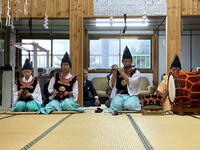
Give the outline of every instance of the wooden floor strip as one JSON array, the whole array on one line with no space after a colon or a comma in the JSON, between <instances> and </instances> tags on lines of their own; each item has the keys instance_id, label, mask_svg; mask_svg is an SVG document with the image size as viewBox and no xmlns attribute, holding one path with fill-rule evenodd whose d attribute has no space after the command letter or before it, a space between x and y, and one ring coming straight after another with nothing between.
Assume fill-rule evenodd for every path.
<instances>
[{"instance_id":1,"label":"wooden floor strip","mask_svg":"<svg viewBox=\"0 0 200 150\"><path fill-rule=\"evenodd\" d=\"M16 112L6 111L5 113L8 115L42 115L44 114L39 114L36 112ZM81 112L76 111L55 111L50 114L77 114Z\"/></svg>"}]
</instances>

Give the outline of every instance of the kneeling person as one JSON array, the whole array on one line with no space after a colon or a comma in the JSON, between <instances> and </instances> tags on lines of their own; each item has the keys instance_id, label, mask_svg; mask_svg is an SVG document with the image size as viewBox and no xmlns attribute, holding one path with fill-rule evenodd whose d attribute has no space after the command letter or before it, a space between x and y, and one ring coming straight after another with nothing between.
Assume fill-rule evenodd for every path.
<instances>
[{"instance_id":1,"label":"kneeling person","mask_svg":"<svg viewBox=\"0 0 200 150\"><path fill-rule=\"evenodd\" d=\"M13 105L11 111L16 112L26 112L26 111L30 112L34 112L39 110L42 103L42 99L40 87L38 80L37 82L37 77L34 77L30 74L32 74L32 68L29 60L27 58L22 69L23 77L18 79L17 79L14 92Z\"/></svg>"},{"instance_id":2,"label":"kneeling person","mask_svg":"<svg viewBox=\"0 0 200 150\"><path fill-rule=\"evenodd\" d=\"M112 112L122 110L134 110L138 111L141 110L140 100L139 99L137 95L139 94L139 84L140 72L136 68L132 67L132 56L127 46L124 51L123 56L122 62L124 66L123 68L118 68L116 73L111 75L111 79L109 83L112 88L111 97L112 99L110 108L110 112Z\"/></svg>"},{"instance_id":3,"label":"kneeling person","mask_svg":"<svg viewBox=\"0 0 200 150\"><path fill-rule=\"evenodd\" d=\"M53 111L77 111L82 112L85 110L84 109L77 106L80 106L76 103L74 102L77 100L78 94L78 84L77 77L72 75L70 72L71 65L71 61L70 60L67 52L66 52L62 60L61 67L61 73L56 73L51 79L48 88L49 94L50 92L52 96L49 98L52 99L44 108L41 108L40 113L47 114L51 113Z\"/></svg>"}]
</instances>

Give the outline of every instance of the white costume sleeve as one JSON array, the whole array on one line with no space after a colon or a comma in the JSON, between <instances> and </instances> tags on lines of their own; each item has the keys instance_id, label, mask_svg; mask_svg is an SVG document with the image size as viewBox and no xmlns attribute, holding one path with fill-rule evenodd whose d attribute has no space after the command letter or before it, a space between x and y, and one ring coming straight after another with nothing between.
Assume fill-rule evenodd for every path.
<instances>
[{"instance_id":1,"label":"white costume sleeve","mask_svg":"<svg viewBox=\"0 0 200 150\"><path fill-rule=\"evenodd\" d=\"M49 83L48 88L48 92L51 93L53 92L54 88L55 81L55 77L52 77Z\"/></svg>"},{"instance_id":2,"label":"white costume sleeve","mask_svg":"<svg viewBox=\"0 0 200 150\"><path fill-rule=\"evenodd\" d=\"M17 85L15 83L14 87L13 96L12 106L13 105L16 103L17 103L18 98L19 98L17 89Z\"/></svg>"},{"instance_id":3,"label":"white costume sleeve","mask_svg":"<svg viewBox=\"0 0 200 150\"><path fill-rule=\"evenodd\" d=\"M74 101L77 101L78 97L78 81L76 79L76 82L75 82L72 90L73 94Z\"/></svg>"},{"instance_id":4,"label":"white costume sleeve","mask_svg":"<svg viewBox=\"0 0 200 150\"><path fill-rule=\"evenodd\" d=\"M112 78L113 74L112 73L110 77L109 84L110 88L112 88Z\"/></svg>"},{"instance_id":5,"label":"white costume sleeve","mask_svg":"<svg viewBox=\"0 0 200 150\"><path fill-rule=\"evenodd\" d=\"M137 69L136 72L131 76L133 77L129 77L129 84L127 86L128 92L130 96L137 95L138 95L140 91L139 84L139 80L140 76L141 76L139 71Z\"/></svg>"},{"instance_id":6,"label":"white costume sleeve","mask_svg":"<svg viewBox=\"0 0 200 150\"><path fill-rule=\"evenodd\" d=\"M113 98L116 94L117 91L116 86L116 80L112 89L112 87L112 77L113 75L110 76L109 84L110 88L111 86L112 90L111 93L110 97Z\"/></svg>"},{"instance_id":7,"label":"white costume sleeve","mask_svg":"<svg viewBox=\"0 0 200 150\"><path fill-rule=\"evenodd\" d=\"M40 85L38 81L35 89L33 93L31 94L33 98L37 103L41 105L42 103L42 99Z\"/></svg>"}]
</instances>

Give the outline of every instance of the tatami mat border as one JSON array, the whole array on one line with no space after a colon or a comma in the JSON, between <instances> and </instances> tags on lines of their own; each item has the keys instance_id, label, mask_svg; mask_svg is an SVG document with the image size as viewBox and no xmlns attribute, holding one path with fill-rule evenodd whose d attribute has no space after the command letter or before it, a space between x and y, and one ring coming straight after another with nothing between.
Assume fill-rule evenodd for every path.
<instances>
[{"instance_id":1,"label":"tatami mat border","mask_svg":"<svg viewBox=\"0 0 200 150\"><path fill-rule=\"evenodd\" d=\"M11 116L7 116L0 118L0 120L1 120L12 117L16 116L14 115L9 115Z\"/></svg>"},{"instance_id":2,"label":"tatami mat border","mask_svg":"<svg viewBox=\"0 0 200 150\"><path fill-rule=\"evenodd\" d=\"M127 116L135 130L136 130L136 132L138 135L144 146L146 150L154 150L154 148L153 148L148 140L140 129L136 122L135 121L132 117L131 115L127 115Z\"/></svg>"},{"instance_id":3,"label":"tatami mat border","mask_svg":"<svg viewBox=\"0 0 200 150\"><path fill-rule=\"evenodd\" d=\"M68 115L59 121L51 127L49 128L36 138L34 139L29 143L19 150L26 150L30 148L39 141L46 136L53 130L57 127L63 122L71 116L73 114L70 114Z\"/></svg>"},{"instance_id":4,"label":"tatami mat border","mask_svg":"<svg viewBox=\"0 0 200 150\"><path fill-rule=\"evenodd\" d=\"M196 119L199 119L200 121L200 116L198 117L194 115L187 115Z\"/></svg>"}]
</instances>

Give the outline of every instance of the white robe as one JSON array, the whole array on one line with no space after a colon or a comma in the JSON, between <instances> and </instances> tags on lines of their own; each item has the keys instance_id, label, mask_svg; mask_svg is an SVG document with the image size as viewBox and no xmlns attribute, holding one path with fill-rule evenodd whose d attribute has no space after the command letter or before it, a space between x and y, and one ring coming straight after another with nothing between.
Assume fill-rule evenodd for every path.
<instances>
[{"instance_id":1,"label":"white robe","mask_svg":"<svg viewBox=\"0 0 200 150\"><path fill-rule=\"evenodd\" d=\"M74 101L77 101L78 97L78 81L76 80L74 84L72 89ZM53 92L54 88L55 81L55 77L56 76L52 77L49 83L48 89L49 93ZM71 73L68 73L65 77L65 79L68 79L72 77ZM53 98L52 96L51 98Z\"/></svg>"},{"instance_id":2,"label":"white robe","mask_svg":"<svg viewBox=\"0 0 200 150\"><path fill-rule=\"evenodd\" d=\"M40 86L38 81L34 91L33 90L33 94L32 92L31 94L33 98L37 103L41 105L42 103L42 98ZM17 89L17 85L15 83L14 87L14 91L13 95L14 93L12 105L14 105L16 102L17 104L17 102L19 98ZM33 78L32 74L27 81L24 76L23 78L22 76L22 81L25 82L31 82Z\"/></svg>"},{"instance_id":3,"label":"white robe","mask_svg":"<svg viewBox=\"0 0 200 150\"><path fill-rule=\"evenodd\" d=\"M127 84L128 93L130 96L134 96L138 95L140 91L139 84L139 79L141 75L140 74L139 70L135 70L137 71L131 76L133 77L129 77L129 84ZM112 88L111 97L112 99L117 93L116 85L116 81L115 80L114 87ZM109 86L112 87L112 82L112 80L109 81ZM112 75L113 76L112 74L110 78L112 79Z\"/></svg>"}]
</instances>

